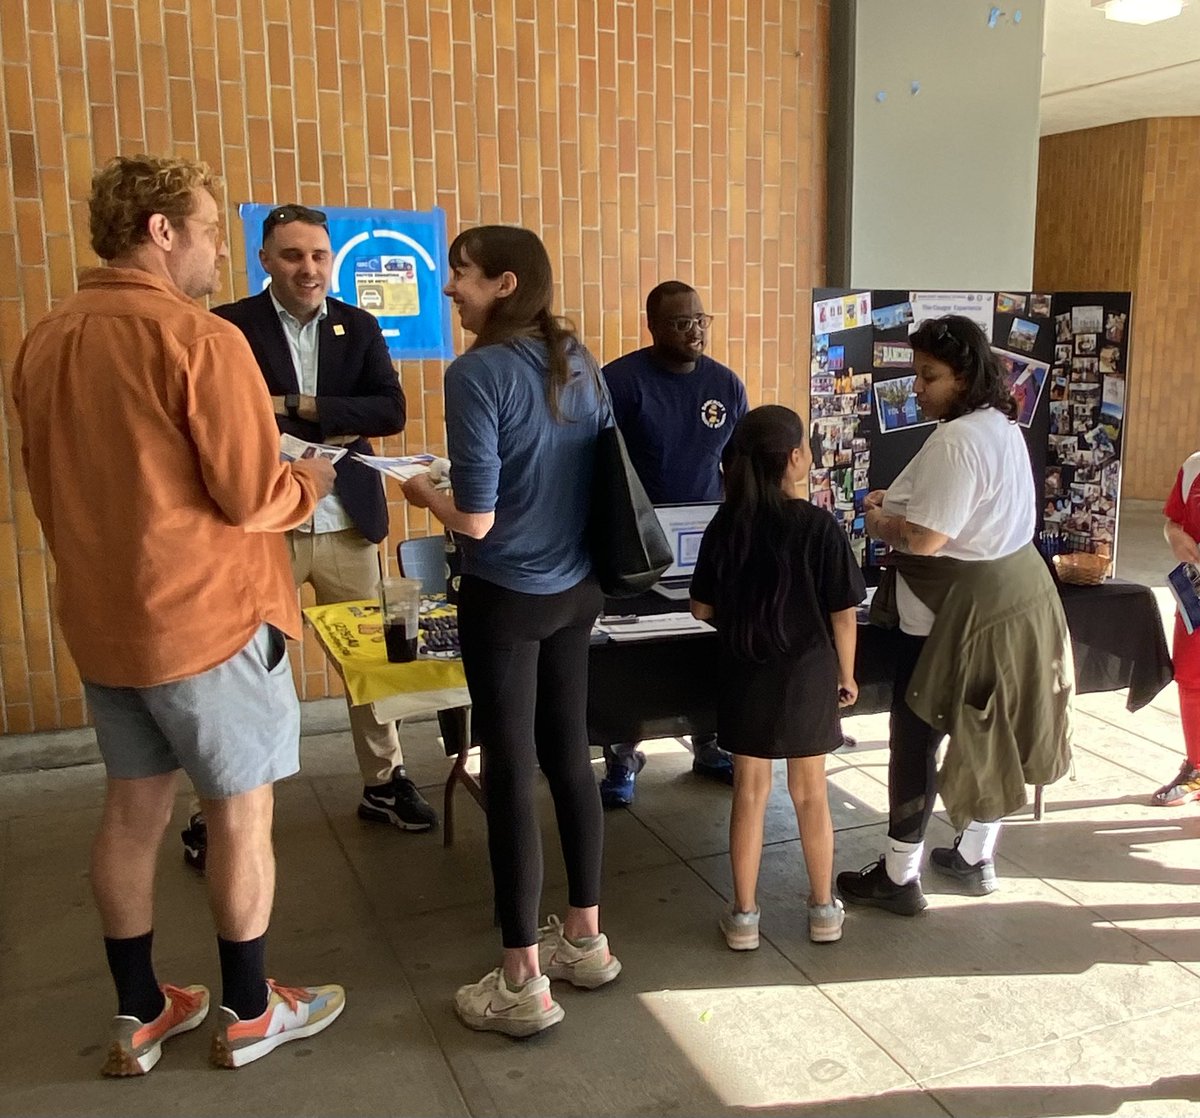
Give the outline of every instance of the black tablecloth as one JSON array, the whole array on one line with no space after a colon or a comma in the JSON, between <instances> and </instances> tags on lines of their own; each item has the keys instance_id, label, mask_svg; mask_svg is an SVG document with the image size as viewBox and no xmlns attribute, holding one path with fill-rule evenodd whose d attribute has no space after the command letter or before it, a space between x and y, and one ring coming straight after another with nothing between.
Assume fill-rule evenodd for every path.
<instances>
[{"instance_id":1,"label":"black tablecloth","mask_svg":"<svg viewBox=\"0 0 1200 1118\"><path fill-rule=\"evenodd\" d=\"M715 692L718 685L715 634L669 637L640 642L610 642L594 644L590 654L588 730L594 745L716 730ZM1114 578L1097 587L1060 586L1060 591L1072 638L1078 694L1129 688L1127 709L1135 711L1150 701L1172 679L1172 668L1155 597L1148 587ZM860 689L858 703L844 712L849 715L883 712L890 708L894 639L889 632L864 623L859 625L856 676ZM607 613L658 613L686 608L686 602L670 601L654 593L607 603Z\"/></svg>"}]
</instances>

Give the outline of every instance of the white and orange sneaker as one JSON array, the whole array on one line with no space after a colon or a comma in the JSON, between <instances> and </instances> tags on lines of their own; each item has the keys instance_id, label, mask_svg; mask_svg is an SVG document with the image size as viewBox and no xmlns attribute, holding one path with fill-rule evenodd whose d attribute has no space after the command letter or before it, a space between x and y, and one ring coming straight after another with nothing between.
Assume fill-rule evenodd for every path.
<instances>
[{"instance_id":1,"label":"white and orange sneaker","mask_svg":"<svg viewBox=\"0 0 1200 1118\"><path fill-rule=\"evenodd\" d=\"M565 935L561 921L556 916L550 915L546 926L539 929L539 960L541 972L549 978L565 980L580 988L593 989L614 980L621 971L621 964L610 952L607 938L604 933L576 941L569 940Z\"/></svg>"},{"instance_id":2,"label":"white and orange sneaker","mask_svg":"<svg viewBox=\"0 0 1200 1118\"><path fill-rule=\"evenodd\" d=\"M528 1037L562 1021L565 1011L551 996L548 976L540 975L514 990L509 988L501 968L497 968L478 982L460 987L456 994L455 1003L456 1012L464 1024L475 1030L501 1032L514 1037Z\"/></svg>"},{"instance_id":3,"label":"white and orange sneaker","mask_svg":"<svg viewBox=\"0 0 1200 1118\"><path fill-rule=\"evenodd\" d=\"M208 1013L210 998L209 990L201 985L178 987L163 983L160 988L166 1000L163 1010L152 1022L144 1023L136 1017L117 1015L112 1022L112 1038L106 1060L101 1070L102 1075L112 1077L136 1076L146 1074L156 1065L162 1055L162 1044L168 1038L194 1029L201 1025Z\"/></svg>"},{"instance_id":4,"label":"white and orange sneaker","mask_svg":"<svg viewBox=\"0 0 1200 1118\"><path fill-rule=\"evenodd\" d=\"M234 1012L223 1006L219 1009L219 1024L213 1037L210 1059L215 1066L227 1068L241 1067L266 1055L283 1043L312 1036L328 1027L341 1013L345 1004L345 991L340 985L302 987L288 987L268 978L269 996L266 1010L256 1018L242 1021Z\"/></svg>"}]
</instances>

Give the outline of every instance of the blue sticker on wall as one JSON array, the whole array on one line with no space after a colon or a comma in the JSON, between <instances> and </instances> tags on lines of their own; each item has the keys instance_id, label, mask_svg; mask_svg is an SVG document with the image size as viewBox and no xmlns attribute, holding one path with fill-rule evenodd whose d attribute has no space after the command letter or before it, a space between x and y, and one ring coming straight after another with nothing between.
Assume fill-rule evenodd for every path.
<instances>
[{"instance_id":1,"label":"blue sticker on wall","mask_svg":"<svg viewBox=\"0 0 1200 1118\"><path fill-rule=\"evenodd\" d=\"M448 279L446 220L444 210L408 211L325 207L334 258L329 295L366 310L378 319L393 359L451 359L455 356L451 332L450 305L442 290ZM238 207L245 234L249 291L254 294L264 289L269 280L259 260L263 220L275 205L244 203Z\"/></svg>"}]
</instances>

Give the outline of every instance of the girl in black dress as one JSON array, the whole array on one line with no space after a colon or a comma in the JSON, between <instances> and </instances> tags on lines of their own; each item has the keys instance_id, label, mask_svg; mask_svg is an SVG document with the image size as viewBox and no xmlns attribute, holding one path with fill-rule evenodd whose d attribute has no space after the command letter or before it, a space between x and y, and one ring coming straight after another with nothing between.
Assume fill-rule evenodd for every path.
<instances>
[{"instance_id":1,"label":"girl in black dress","mask_svg":"<svg viewBox=\"0 0 1200 1118\"><path fill-rule=\"evenodd\" d=\"M704 534L691 586L691 613L715 624L719 635L722 683L718 701L718 736L735 758L730 841L735 900L721 918L721 928L732 950L757 948L759 912L756 893L773 759L787 758L788 788L795 807L809 880L809 930L814 943L839 940L844 912L832 893L833 834L825 777L825 756L843 742L837 709L855 702L856 607L865 597L865 587L847 539L831 514L795 496L812 462L800 417L788 408L772 405L752 409L738 424L722 458L726 499Z\"/></svg>"}]
</instances>

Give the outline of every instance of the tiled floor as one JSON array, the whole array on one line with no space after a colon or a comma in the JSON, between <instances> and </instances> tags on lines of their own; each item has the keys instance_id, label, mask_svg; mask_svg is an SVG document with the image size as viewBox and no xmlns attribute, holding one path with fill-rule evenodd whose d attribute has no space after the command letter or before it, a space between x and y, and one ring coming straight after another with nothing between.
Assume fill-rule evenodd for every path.
<instances>
[{"instance_id":1,"label":"tiled floor","mask_svg":"<svg viewBox=\"0 0 1200 1118\"><path fill-rule=\"evenodd\" d=\"M927 872L930 909L915 920L852 909L841 944L812 946L804 933L805 880L794 818L781 783L771 801L762 879L763 943L757 953L729 953L715 927L729 887L726 840L729 792L691 776L689 752L674 739L655 743L632 810L608 816L604 923L625 969L617 982L596 992L561 990L566 1020L528 1043L466 1031L451 1012L454 986L478 977L498 960L482 815L464 798L456 844L381 829L355 819L356 783L348 734L337 732L306 737L303 773L278 789L279 890L270 948L273 972L286 981L340 981L348 987L348 1010L328 1032L234 1073L207 1069L205 1029L170 1042L160 1066L143 1081L105 1082L96 1077L106 1017L114 1010L84 868L103 778L97 765L0 777L0 998L6 1035L0 1067L0 1114L609 1115L770 1114L853 1115L1195 1115L1200 1107L1194 1040L1200 1005L1200 806L1164 812L1146 806L1146 796L1177 767L1182 742L1171 688L1150 707L1131 716L1120 693L1081 698L1074 775L1049 790L1042 823L1023 812L1005 829L998 862L1004 888L986 900L955 896ZM886 809L885 719L876 715L848 723L860 744L830 759L838 868L857 868L878 856ZM174 840L162 857L156 946L161 974L166 980L218 982L202 882L183 866ZM406 734L412 773L432 798L447 767L427 722ZM549 799L542 791L547 867L544 912L562 911L566 894ZM951 834L940 817L930 835L935 843ZM1146 572L1162 558L1147 544Z\"/></svg>"}]
</instances>

